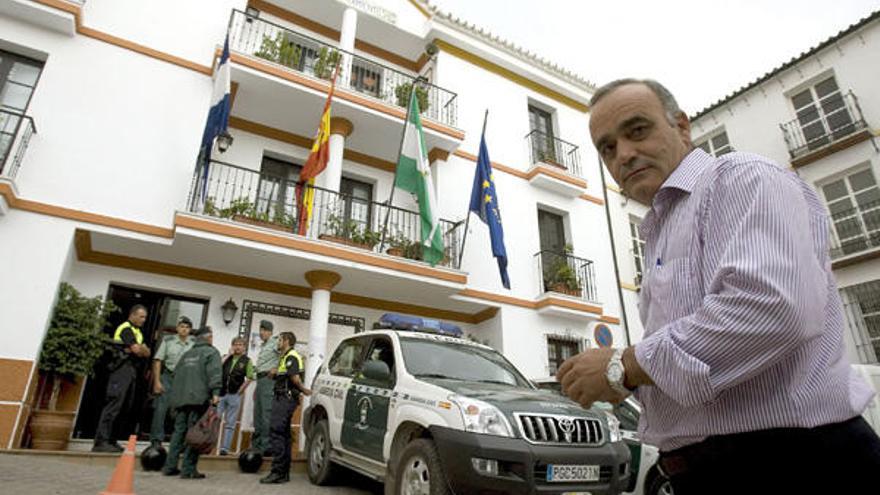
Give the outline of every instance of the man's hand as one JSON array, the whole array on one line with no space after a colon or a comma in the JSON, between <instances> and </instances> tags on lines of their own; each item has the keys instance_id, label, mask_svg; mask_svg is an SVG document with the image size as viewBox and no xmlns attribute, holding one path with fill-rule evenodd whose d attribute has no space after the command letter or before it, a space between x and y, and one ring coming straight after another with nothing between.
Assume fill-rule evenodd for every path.
<instances>
[{"instance_id":1,"label":"man's hand","mask_svg":"<svg viewBox=\"0 0 880 495\"><path fill-rule=\"evenodd\" d=\"M239 389L238 392L239 395L243 395L250 383L250 380L246 380Z\"/></svg>"},{"instance_id":2,"label":"man's hand","mask_svg":"<svg viewBox=\"0 0 880 495\"><path fill-rule=\"evenodd\" d=\"M217 406L215 405L219 404L220 398L217 396L213 396L211 401L212 405Z\"/></svg>"},{"instance_id":3,"label":"man's hand","mask_svg":"<svg viewBox=\"0 0 880 495\"><path fill-rule=\"evenodd\" d=\"M589 349L565 361L557 372L556 378L562 386L562 390L564 394L588 409L595 401L605 401L617 404L626 397L612 390L606 378L606 369L614 350L610 348L601 349Z\"/></svg>"},{"instance_id":4,"label":"man's hand","mask_svg":"<svg viewBox=\"0 0 880 495\"><path fill-rule=\"evenodd\" d=\"M310 396L312 395L312 391L309 389L305 389L305 388L301 390L302 394L306 396Z\"/></svg>"},{"instance_id":5,"label":"man's hand","mask_svg":"<svg viewBox=\"0 0 880 495\"><path fill-rule=\"evenodd\" d=\"M268 376L271 377L275 377L277 374L277 369L275 366L268 371Z\"/></svg>"},{"instance_id":6,"label":"man's hand","mask_svg":"<svg viewBox=\"0 0 880 495\"><path fill-rule=\"evenodd\" d=\"M165 390L161 382L159 381L155 381L153 387L153 391L154 395L159 395L164 394Z\"/></svg>"}]
</instances>

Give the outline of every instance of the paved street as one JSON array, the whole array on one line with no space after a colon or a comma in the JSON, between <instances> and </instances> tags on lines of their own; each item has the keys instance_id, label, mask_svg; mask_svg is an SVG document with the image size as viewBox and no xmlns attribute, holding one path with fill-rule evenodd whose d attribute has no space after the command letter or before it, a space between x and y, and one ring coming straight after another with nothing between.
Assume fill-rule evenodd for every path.
<instances>
[{"instance_id":1,"label":"paved street","mask_svg":"<svg viewBox=\"0 0 880 495\"><path fill-rule=\"evenodd\" d=\"M180 495L223 494L238 495L242 493L265 494L323 494L330 495L381 494L383 489L380 484L356 474L343 470L338 485L331 487L316 487L311 485L304 473L292 473L291 483L281 485L260 485L257 480L265 474L254 475L237 473L232 471L204 472L208 477L203 480L183 480L176 477L166 477L154 472L147 473L135 470L135 493L139 495ZM86 465L50 459L36 459L30 456L0 455L0 492L9 494L58 495L96 495L105 489L112 471L110 467Z\"/></svg>"}]
</instances>

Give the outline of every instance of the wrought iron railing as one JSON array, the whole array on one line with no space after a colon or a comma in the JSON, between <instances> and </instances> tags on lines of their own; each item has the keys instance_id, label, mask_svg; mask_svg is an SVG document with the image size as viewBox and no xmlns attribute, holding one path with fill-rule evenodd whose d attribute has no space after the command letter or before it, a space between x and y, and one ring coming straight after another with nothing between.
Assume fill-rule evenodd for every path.
<instances>
[{"instance_id":1,"label":"wrought iron railing","mask_svg":"<svg viewBox=\"0 0 880 495\"><path fill-rule=\"evenodd\" d=\"M540 279L539 293L555 292L581 298L588 301L597 301L594 267L592 261L574 256L570 254L543 250L534 255Z\"/></svg>"},{"instance_id":2,"label":"wrought iron railing","mask_svg":"<svg viewBox=\"0 0 880 495\"><path fill-rule=\"evenodd\" d=\"M798 118L788 122L780 124L791 158L797 158L818 149L847 137L867 127L866 123L856 96L852 91L845 93L836 91L821 98L817 104L798 110Z\"/></svg>"},{"instance_id":3,"label":"wrought iron railing","mask_svg":"<svg viewBox=\"0 0 880 495\"><path fill-rule=\"evenodd\" d=\"M230 50L271 62L311 77L328 80L332 77L333 69L341 57L344 71L340 73L336 83L339 88L355 91L389 104L406 108L416 77L359 56L274 23L251 16L238 10L233 10L229 25ZM450 126L457 126L457 94L424 81L420 80L416 90L422 116Z\"/></svg>"},{"instance_id":4,"label":"wrought iron railing","mask_svg":"<svg viewBox=\"0 0 880 495\"><path fill-rule=\"evenodd\" d=\"M29 116L0 109L0 176L15 177L18 171L31 138L36 131L33 119Z\"/></svg>"},{"instance_id":5,"label":"wrought iron railing","mask_svg":"<svg viewBox=\"0 0 880 495\"><path fill-rule=\"evenodd\" d=\"M880 202L874 201L852 208L837 211L831 214L830 257L836 259L880 247Z\"/></svg>"},{"instance_id":6,"label":"wrought iron railing","mask_svg":"<svg viewBox=\"0 0 880 495\"><path fill-rule=\"evenodd\" d=\"M880 358L880 279L841 289L840 293L855 349L860 362L867 364L876 364Z\"/></svg>"},{"instance_id":7,"label":"wrought iron railing","mask_svg":"<svg viewBox=\"0 0 880 495\"><path fill-rule=\"evenodd\" d=\"M528 143L530 157L533 164L541 162L557 166L565 170L571 174L580 177L581 173L579 157L578 146L568 142L536 130L533 130L525 136Z\"/></svg>"},{"instance_id":8,"label":"wrought iron railing","mask_svg":"<svg viewBox=\"0 0 880 495\"><path fill-rule=\"evenodd\" d=\"M218 161L211 161L205 183L203 168L199 168L193 178L188 204L189 211L290 233L301 232L298 218L300 202L296 194L296 183L288 179ZM311 218L304 230L306 237L328 241L421 261L421 221L419 213L402 208L359 198L317 187L310 187L315 192ZM462 222L440 221L445 252L441 265L457 268L461 246ZM388 220L384 245L380 242L387 215ZM201 200L203 184L206 184L205 201Z\"/></svg>"}]
</instances>

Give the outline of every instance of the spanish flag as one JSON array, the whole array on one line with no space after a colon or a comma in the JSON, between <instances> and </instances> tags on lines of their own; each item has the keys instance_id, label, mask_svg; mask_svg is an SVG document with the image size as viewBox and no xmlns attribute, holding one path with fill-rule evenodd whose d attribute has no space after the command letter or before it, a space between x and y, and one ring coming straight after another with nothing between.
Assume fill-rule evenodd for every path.
<instances>
[{"instance_id":1,"label":"spanish flag","mask_svg":"<svg viewBox=\"0 0 880 495\"><path fill-rule=\"evenodd\" d=\"M315 192L314 188L315 178L326 168L329 158L330 115L331 103L335 87L336 78L339 71L339 64L335 70L314 143L309 156L301 172L296 188L296 196L299 200L299 208L297 218L297 233L304 236L307 232L313 209Z\"/></svg>"}]
</instances>

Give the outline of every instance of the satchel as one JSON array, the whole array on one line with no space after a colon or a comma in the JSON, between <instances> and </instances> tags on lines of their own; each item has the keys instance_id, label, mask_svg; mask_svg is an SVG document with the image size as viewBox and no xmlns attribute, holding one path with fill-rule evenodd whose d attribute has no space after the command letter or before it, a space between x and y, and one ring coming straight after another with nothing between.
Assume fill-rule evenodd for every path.
<instances>
[{"instance_id":1,"label":"satchel","mask_svg":"<svg viewBox=\"0 0 880 495\"><path fill-rule=\"evenodd\" d=\"M218 440L221 420L216 408L212 405L193 426L186 432L185 443L190 447L202 454L210 454L213 450Z\"/></svg>"}]
</instances>

